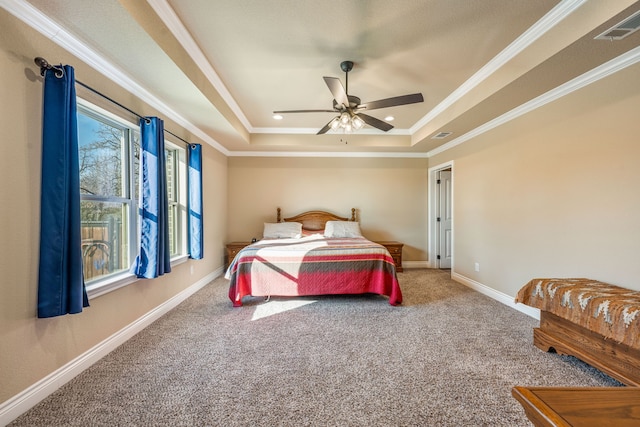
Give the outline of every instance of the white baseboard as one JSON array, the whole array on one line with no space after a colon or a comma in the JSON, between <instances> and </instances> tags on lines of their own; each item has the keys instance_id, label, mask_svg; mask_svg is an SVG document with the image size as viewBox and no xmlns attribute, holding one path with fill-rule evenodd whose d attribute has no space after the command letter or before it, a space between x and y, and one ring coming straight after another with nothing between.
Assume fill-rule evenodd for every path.
<instances>
[{"instance_id":1,"label":"white baseboard","mask_svg":"<svg viewBox=\"0 0 640 427\"><path fill-rule=\"evenodd\" d=\"M162 304L158 306L111 336L42 379L0 405L0 426L4 426L11 422L99 360L175 307L216 278L224 273L223 268L218 268Z\"/></svg>"},{"instance_id":2,"label":"white baseboard","mask_svg":"<svg viewBox=\"0 0 640 427\"><path fill-rule=\"evenodd\" d=\"M216 278L223 274L223 269L219 268L181 292L84 353L15 396L0 405L0 426L4 426L11 422L99 360L175 307ZM451 278L456 281L536 319L540 318L539 310L522 304L516 304L512 297L452 271ZM404 268L429 268L427 261L407 261L402 263Z\"/></svg>"},{"instance_id":3,"label":"white baseboard","mask_svg":"<svg viewBox=\"0 0 640 427\"><path fill-rule=\"evenodd\" d=\"M515 303L514 298L510 296L464 276L454 272L452 272L451 277L454 280L464 285L504 304L512 308L530 316L538 320L540 319L540 310L523 304Z\"/></svg>"}]
</instances>

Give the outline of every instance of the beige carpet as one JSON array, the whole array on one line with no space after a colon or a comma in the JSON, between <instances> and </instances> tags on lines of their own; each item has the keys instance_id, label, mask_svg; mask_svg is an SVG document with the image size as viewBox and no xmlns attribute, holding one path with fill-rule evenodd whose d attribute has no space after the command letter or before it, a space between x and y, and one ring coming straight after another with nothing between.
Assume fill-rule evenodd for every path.
<instances>
[{"instance_id":1,"label":"beige carpet","mask_svg":"<svg viewBox=\"0 0 640 427\"><path fill-rule=\"evenodd\" d=\"M233 309L226 295L228 282L220 277L15 421L16 426L530 426L519 403L510 395L512 385L549 386L611 386L620 384L576 359L543 352L532 346L532 329L538 321L452 281L445 270L409 270L399 274L405 302L402 306L392 308L384 297L370 295L311 298L245 298L245 307Z\"/></svg>"}]
</instances>

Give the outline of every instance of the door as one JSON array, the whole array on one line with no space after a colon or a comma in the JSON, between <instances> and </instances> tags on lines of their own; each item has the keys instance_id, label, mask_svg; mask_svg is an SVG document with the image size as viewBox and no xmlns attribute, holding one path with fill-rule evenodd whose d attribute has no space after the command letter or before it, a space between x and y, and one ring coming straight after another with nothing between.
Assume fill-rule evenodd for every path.
<instances>
[{"instance_id":1,"label":"door","mask_svg":"<svg viewBox=\"0 0 640 427\"><path fill-rule=\"evenodd\" d=\"M451 169L446 169L437 172L437 196L436 219L437 223L436 227L437 233L437 252L438 268L442 268L446 269L451 268L452 261L452 191Z\"/></svg>"}]
</instances>

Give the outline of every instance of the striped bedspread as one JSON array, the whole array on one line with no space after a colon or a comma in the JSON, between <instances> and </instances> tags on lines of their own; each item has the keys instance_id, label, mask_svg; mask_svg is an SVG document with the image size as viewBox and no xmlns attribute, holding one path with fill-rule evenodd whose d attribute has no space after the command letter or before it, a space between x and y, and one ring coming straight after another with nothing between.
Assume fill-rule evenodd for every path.
<instances>
[{"instance_id":1,"label":"striped bedspread","mask_svg":"<svg viewBox=\"0 0 640 427\"><path fill-rule=\"evenodd\" d=\"M297 239L263 240L246 247L239 252L227 270L225 277L230 280L229 297L235 306L241 306L243 296L301 296L373 293L388 296L390 305L396 305L402 303L402 297L393 260L385 247L363 238L326 238L321 235L313 235Z\"/></svg>"},{"instance_id":2,"label":"striped bedspread","mask_svg":"<svg viewBox=\"0 0 640 427\"><path fill-rule=\"evenodd\" d=\"M633 348L640 349L640 291L635 291L586 278L538 278L530 281L518 292L515 301L549 312L599 334L607 338L627 345Z\"/></svg>"}]
</instances>

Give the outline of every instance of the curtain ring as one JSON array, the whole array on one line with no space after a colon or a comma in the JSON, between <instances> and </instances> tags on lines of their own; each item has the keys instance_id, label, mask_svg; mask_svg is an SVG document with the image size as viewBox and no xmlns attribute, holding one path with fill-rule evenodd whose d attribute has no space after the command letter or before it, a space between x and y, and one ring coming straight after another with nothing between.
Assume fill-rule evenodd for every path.
<instances>
[{"instance_id":1,"label":"curtain ring","mask_svg":"<svg viewBox=\"0 0 640 427\"><path fill-rule=\"evenodd\" d=\"M59 78L63 78L64 74L64 69L61 63L59 66L51 66L51 68L52 70L53 68L55 77Z\"/></svg>"}]
</instances>

